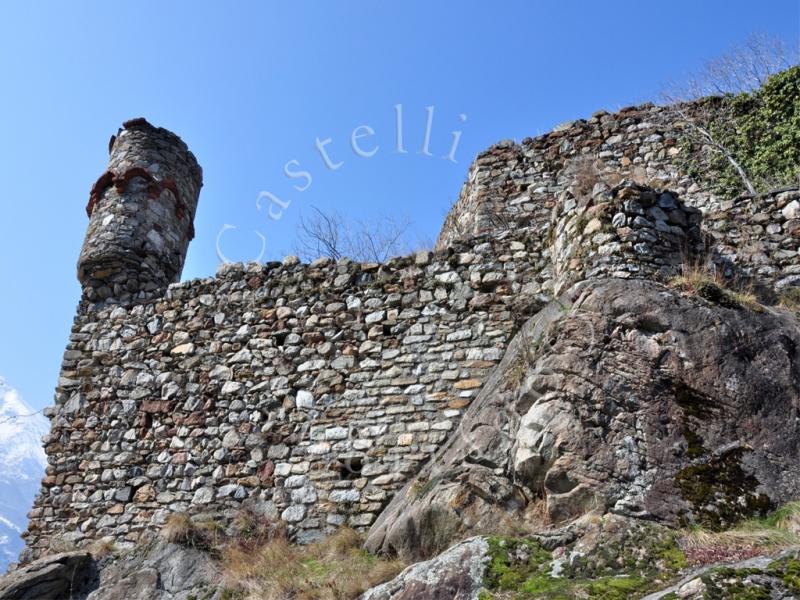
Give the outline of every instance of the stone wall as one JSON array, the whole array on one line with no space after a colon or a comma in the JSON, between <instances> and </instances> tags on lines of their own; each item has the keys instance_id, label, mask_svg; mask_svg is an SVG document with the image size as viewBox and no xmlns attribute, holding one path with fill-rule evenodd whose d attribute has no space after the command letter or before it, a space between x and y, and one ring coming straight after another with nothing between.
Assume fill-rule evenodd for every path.
<instances>
[{"instance_id":1,"label":"stone wall","mask_svg":"<svg viewBox=\"0 0 800 600\"><path fill-rule=\"evenodd\" d=\"M696 208L704 214L705 229L712 237L704 242L711 262L728 278L750 278L769 298L771 289L800 285L800 269L797 265L800 234L800 196L797 189L779 190L754 197L720 198L686 173L687 158L679 143L686 133L686 125L671 107L647 104L625 108L613 114L601 110L590 117L567 123L542 136L525 139L519 144L504 140L478 156L471 166L459 196L446 218L436 248L446 248L453 241L521 226L533 229L544 239L552 239L553 211L564 198L586 198L627 181L670 193L681 200L684 209ZM681 111L691 115L691 105L686 105Z\"/></svg>"},{"instance_id":2,"label":"stone wall","mask_svg":"<svg viewBox=\"0 0 800 600\"><path fill-rule=\"evenodd\" d=\"M553 266L553 290L556 295L568 288L570 284L590 278L610 277L619 278L646 278L664 282L680 274L684 264L698 261L705 251L700 226L702 213L697 209L686 206L670 192L660 192L625 181L611 189L597 187L592 195L575 198L568 192L563 195L554 212L551 228Z\"/></svg>"},{"instance_id":3,"label":"stone wall","mask_svg":"<svg viewBox=\"0 0 800 600\"><path fill-rule=\"evenodd\" d=\"M64 360L46 448L50 465L30 520L28 547L38 554L57 536L79 542L105 536L128 543L157 528L169 512L210 513L227 523L245 501L271 518L287 521L299 540L310 540L342 523L365 529L388 500L448 436L502 352L518 323L530 312L519 301L538 288L543 262L527 232L488 238L432 255L426 252L380 265L320 260L305 266L290 258L282 263L225 267L216 278L171 285L163 297L130 305L111 305L82 311L76 318Z\"/></svg>"},{"instance_id":4,"label":"stone wall","mask_svg":"<svg viewBox=\"0 0 800 600\"><path fill-rule=\"evenodd\" d=\"M767 297L772 287L776 293L790 287L800 286L800 262L797 255L800 250L800 189L788 189L753 197L745 196L737 199L719 201L708 207L704 216L704 228L710 237L709 245L714 251L713 259L723 275L730 278L738 276L751 279L756 285L762 287Z\"/></svg>"},{"instance_id":5,"label":"stone wall","mask_svg":"<svg viewBox=\"0 0 800 600\"><path fill-rule=\"evenodd\" d=\"M143 119L134 119L126 122L109 144L109 167L98 179L92 188L86 210L90 220L78 264L78 277L82 284L85 298L90 301L116 300L123 301L148 295L179 279L189 243L194 236L193 223L202 181L202 172L194 156L179 137L165 129L154 127Z\"/></svg>"},{"instance_id":6,"label":"stone wall","mask_svg":"<svg viewBox=\"0 0 800 600\"><path fill-rule=\"evenodd\" d=\"M709 257L730 276L756 276L768 287L800 284L797 240L800 221L800 192L793 190L727 201L714 198L676 170L676 137L656 122L661 109L646 105L612 115L601 113L537 139L497 145L476 159L461 196L445 222L436 252L392 259L384 265L322 260L304 266L291 256L280 263L225 266L216 277L163 286L183 264L184 242L151 249L143 263L122 262L124 269L83 278L84 292L64 357L46 443L49 466L30 518L25 561L48 551L52 540L63 538L81 544L107 536L124 547L156 531L171 512L205 515L227 525L244 506L287 525L299 541L313 540L342 524L365 530L392 497L449 437L521 323L544 303L576 281L599 277L667 279L680 272L684 260ZM194 207L178 215L175 193L161 178L136 171L120 185L94 186L92 220L82 257L125 257L147 226L136 225L137 235L117 232L116 211L146 202L162 231L185 232ZM135 168L151 162L145 157L127 156ZM184 145L172 170L187 165ZM659 185L657 190L640 183L643 179ZM150 262L162 269L153 278Z\"/></svg>"},{"instance_id":7,"label":"stone wall","mask_svg":"<svg viewBox=\"0 0 800 600\"><path fill-rule=\"evenodd\" d=\"M487 232L510 223L532 222L544 229L548 227L550 210L559 196L570 189L576 195L591 191L594 184L600 182L612 186L627 179L659 189L669 189L691 206L702 208L715 200L714 195L684 173L679 143L685 127L669 108L647 104L623 109L617 113L597 112L590 118L567 123L542 136L525 139L519 144L504 140L477 157L470 169L457 201L447 216L436 247L446 247L452 240Z\"/></svg>"}]
</instances>

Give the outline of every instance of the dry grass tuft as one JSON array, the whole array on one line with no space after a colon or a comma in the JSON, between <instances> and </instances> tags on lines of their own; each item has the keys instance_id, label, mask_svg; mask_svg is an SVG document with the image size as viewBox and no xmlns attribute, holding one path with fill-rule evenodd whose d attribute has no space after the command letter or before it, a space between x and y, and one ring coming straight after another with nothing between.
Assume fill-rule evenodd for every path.
<instances>
[{"instance_id":1,"label":"dry grass tuft","mask_svg":"<svg viewBox=\"0 0 800 600\"><path fill-rule=\"evenodd\" d=\"M166 541L205 551L212 551L218 546L224 535L224 529L220 524L210 520L195 521L186 513L173 513L167 519L161 531L161 535Z\"/></svg>"},{"instance_id":2,"label":"dry grass tuft","mask_svg":"<svg viewBox=\"0 0 800 600\"><path fill-rule=\"evenodd\" d=\"M780 305L792 311L800 312L800 288L796 287L786 288L780 295L779 300Z\"/></svg>"},{"instance_id":3,"label":"dry grass tuft","mask_svg":"<svg viewBox=\"0 0 800 600\"><path fill-rule=\"evenodd\" d=\"M744 521L731 530L720 532L712 532L702 529L694 529L683 536L681 543L689 561L694 564L707 564L713 562L744 559L762 554L766 551L776 551L781 549L800 545L800 502L794 502L786 505L764 519Z\"/></svg>"},{"instance_id":4,"label":"dry grass tuft","mask_svg":"<svg viewBox=\"0 0 800 600\"><path fill-rule=\"evenodd\" d=\"M117 553L117 549L113 539L109 538L100 538L91 543L88 549L95 559L101 559L113 555Z\"/></svg>"},{"instance_id":5,"label":"dry grass tuft","mask_svg":"<svg viewBox=\"0 0 800 600\"><path fill-rule=\"evenodd\" d=\"M764 312L764 308L753 291L752 286L741 282L726 280L718 274L713 266L707 263L685 263L682 268L682 274L670 280L667 284L672 288L701 297L711 302L729 308L738 309L742 308L756 312Z\"/></svg>"},{"instance_id":6,"label":"dry grass tuft","mask_svg":"<svg viewBox=\"0 0 800 600\"><path fill-rule=\"evenodd\" d=\"M706 286L724 287L724 281L716 272L711 265L704 263L685 263L682 267L681 274L670 281L670 286L683 291L697 294Z\"/></svg>"},{"instance_id":7,"label":"dry grass tuft","mask_svg":"<svg viewBox=\"0 0 800 600\"><path fill-rule=\"evenodd\" d=\"M257 548L246 549L234 543L222 549L222 561L225 571L225 586L236 596L249 600L335 600L354 599L368 589L390 579L400 572L405 565L398 560L385 560L371 555L361 548L361 538L353 529L341 528L325 540L305 546L292 545L286 539L278 537L269 540Z\"/></svg>"}]
</instances>

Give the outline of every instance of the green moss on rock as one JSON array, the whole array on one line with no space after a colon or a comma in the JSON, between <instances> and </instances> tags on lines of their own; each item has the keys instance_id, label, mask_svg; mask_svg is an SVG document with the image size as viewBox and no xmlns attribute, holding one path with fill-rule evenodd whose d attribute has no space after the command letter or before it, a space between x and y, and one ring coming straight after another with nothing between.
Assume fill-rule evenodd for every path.
<instances>
[{"instance_id":1,"label":"green moss on rock","mask_svg":"<svg viewBox=\"0 0 800 600\"><path fill-rule=\"evenodd\" d=\"M725 567L720 567L707 572L701 577L706 589L703 597L712 600L770 600L772 585L766 580L761 577L762 573L759 569L737 569Z\"/></svg>"},{"instance_id":2,"label":"green moss on rock","mask_svg":"<svg viewBox=\"0 0 800 600\"><path fill-rule=\"evenodd\" d=\"M676 473L675 482L685 499L692 505L696 521L707 528L718 531L743 519L755 516L763 517L773 506L768 496L756 492L759 483L756 478L744 472L741 462L745 449L738 448L713 458L702 464L689 466Z\"/></svg>"},{"instance_id":3,"label":"green moss on rock","mask_svg":"<svg viewBox=\"0 0 800 600\"><path fill-rule=\"evenodd\" d=\"M771 563L769 567L771 572L776 576L780 578L787 590L800 598L800 560L796 557L792 558L785 558Z\"/></svg>"},{"instance_id":4,"label":"green moss on rock","mask_svg":"<svg viewBox=\"0 0 800 600\"><path fill-rule=\"evenodd\" d=\"M613 522L606 528L607 521L600 523L596 543L590 553L583 556L574 542L561 550L557 557L534 540L496 537L489 539L489 562L484 581L485 588L478 600L492 600L495 593L501 598L519 600L579 598L605 600L618 600L640 597L674 579L687 564L686 557L678 545L675 533L659 526Z\"/></svg>"},{"instance_id":5,"label":"green moss on rock","mask_svg":"<svg viewBox=\"0 0 800 600\"><path fill-rule=\"evenodd\" d=\"M541 573L549 564L553 554L543 549L536 541L520 539L493 537L489 540L489 551L490 559L485 580L489 589L516 590L529 578Z\"/></svg>"}]
</instances>

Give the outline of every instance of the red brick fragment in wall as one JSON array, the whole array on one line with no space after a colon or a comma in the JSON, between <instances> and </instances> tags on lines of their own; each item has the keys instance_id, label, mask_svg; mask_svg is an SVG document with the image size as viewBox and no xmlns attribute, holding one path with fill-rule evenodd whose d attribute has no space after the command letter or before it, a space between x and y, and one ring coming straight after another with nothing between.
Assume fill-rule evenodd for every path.
<instances>
[{"instance_id":1,"label":"red brick fragment in wall","mask_svg":"<svg viewBox=\"0 0 800 600\"><path fill-rule=\"evenodd\" d=\"M164 413L169 411L171 407L171 402L164 400L146 400L142 402L140 407L140 411L147 413Z\"/></svg>"},{"instance_id":2,"label":"red brick fragment in wall","mask_svg":"<svg viewBox=\"0 0 800 600\"><path fill-rule=\"evenodd\" d=\"M104 172L91 188L89 201L86 208L87 216L91 218L92 213L99 199L112 184L120 195L124 193L130 180L136 177L141 177L149 183L148 196L152 199L157 199L166 189L172 193L175 203L176 216L180 221L185 217L187 208L181 197L178 187L173 180L169 179L159 182L145 169L141 167L133 167L119 175L109 171ZM195 234L193 223L189 223L187 231L187 237L190 242Z\"/></svg>"},{"instance_id":3,"label":"red brick fragment in wall","mask_svg":"<svg viewBox=\"0 0 800 600\"><path fill-rule=\"evenodd\" d=\"M272 460L267 460L258 471L258 476L262 481L269 480L272 476L275 470L275 466Z\"/></svg>"},{"instance_id":4,"label":"red brick fragment in wall","mask_svg":"<svg viewBox=\"0 0 800 600\"><path fill-rule=\"evenodd\" d=\"M189 426L202 425L205 421L205 413L202 411L194 411L183 420L183 424Z\"/></svg>"},{"instance_id":5,"label":"red brick fragment in wall","mask_svg":"<svg viewBox=\"0 0 800 600\"><path fill-rule=\"evenodd\" d=\"M114 179L114 174L110 171L106 171L101 175L93 185L90 192L90 198L86 208L87 216L91 217L95 204L104 191L111 185Z\"/></svg>"}]
</instances>

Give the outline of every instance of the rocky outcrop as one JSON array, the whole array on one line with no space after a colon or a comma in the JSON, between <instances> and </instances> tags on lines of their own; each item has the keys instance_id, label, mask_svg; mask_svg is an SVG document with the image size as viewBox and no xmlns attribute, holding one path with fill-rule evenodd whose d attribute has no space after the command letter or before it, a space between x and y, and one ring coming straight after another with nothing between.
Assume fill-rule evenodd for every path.
<instances>
[{"instance_id":1,"label":"rocky outcrop","mask_svg":"<svg viewBox=\"0 0 800 600\"><path fill-rule=\"evenodd\" d=\"M518 334L453 435L436 457L398 494L371 529L367 545L372 550L418 557L437 551L425 541L514 526L543 530L545 524L568 521L595 509L672 525L698 523L713 529L728 526L745 516L761 514L778 504L800 497L797 422L800 405L800 330L794 314L777 309L748 310L730 301L724 306L647 281L596 280L579 284L530 320Z\"/></svg>"},{"instance_id":2,"label":"rocky outcrop","mask_svg":"<svg viewBox=\"0 0 800 600\"><path fill-rule=\"evenodd\" d=\"M66 598L72 598L80 593L95 575L94 561L88 552L67 552L51 555L20 568L0 580L0 600L60 600Z\"/></svg>"},{"instance_id":3,"label":"rocky outcrop","mask_svg":"<svg viewBox=\"0 0 800 600\"><path fill-rule=\"evenodd\" d=\"M215 584L219 578L219 566L206 552L177 544L154 541L116 559L105 561L95 588L87 595L85 600L113 600L117 599L136 600L190 600L194 598L205 598L213 600L219 597Z\"/></svg>"},{"instance_id":4,"label":"rocky outcrop","mask_svg":"<svg viewBox=\"0 0 800 600\"><path fill-rule=\"evenodd\" d=\"M410 566L388 583L376 587L363 594L360 600L470 600L476 598L483 585L486 564L489 560L489 545L485 539L478 537L459 543L431 560Z\"/></svg>"},{"instance_id":5,"label":"rocky outcrop","mask_svg":"<svg viewBox=\"0 0 800 600\"><path fill-rule=\"evenodd\" d=\"M128 553L96 559L89 552L69 552L47 556L31 563L0 580L0 600L121 600L189 600L199 598L214 600L219 598L217 587L219 566L205 551L176 544L152 540Z\"/></svg>"},{"instance_id":6,"label":"rocky outcrop","mask_svg":"<svg viewBox=\"0 0 800 600\"><path fill-rule=\"evenodd\" d=\"M799 565L797 549L789 549L774 555L769 554L731 563L707 565L692 572L673 585L646 596L641 600L656 600L678 598L684 600L702 600L708 598L768 598L772 600L786 600L795 599L799 591L796 571Z\"/></svg>"},{"instance_id":7,"label":"rocky outcrop","mask_svg":"<svg viewBox=\"0 0 800 600\"><path fill-rule=\"evenodd\" d=\"M602 513L598 509L547 535L503 536L479 536L458 544L436 558L413 565L391 581L367 592L359 600L424 600L457 598L461 600L497 600L511 598L591 598L609 600L640 598L647 600L670 599L773 598L777 600L796 598L800 590L798 574L800 550L797 545L782 549L765 545L758 554L744 560L719 560L699 565L691 563L681 547L683 541L673 529L640 519Z\"/></svg>"}]
</instances>

